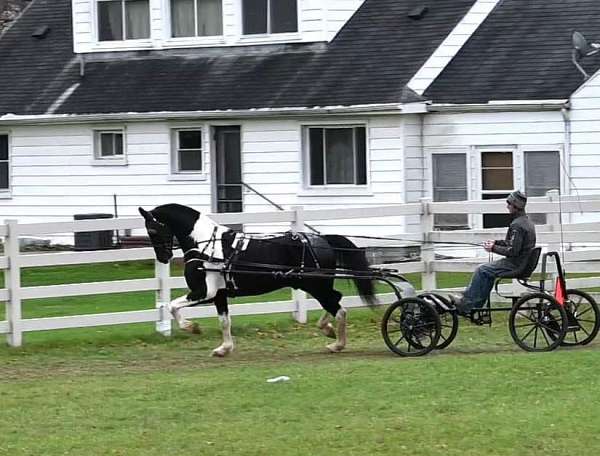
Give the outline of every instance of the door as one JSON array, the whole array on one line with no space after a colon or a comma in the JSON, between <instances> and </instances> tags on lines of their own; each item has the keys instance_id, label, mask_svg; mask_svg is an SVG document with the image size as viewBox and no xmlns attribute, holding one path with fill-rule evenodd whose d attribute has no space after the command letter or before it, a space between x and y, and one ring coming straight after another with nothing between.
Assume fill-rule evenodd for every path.
<instances>
[{"instance_id":1,"label":"door","mask_svg":"<svg viewBox=\"0 0 600 456\"><path fill-rule=\"evenodd\" d=\"M513 151L502 151L481 151L481 165L482 199L505 199L514 190ZM483 228L507 227L510 223L510 214L506 213L500 214L483 214Z\"/></svg>"},{"instance_id":2,"label":"door","mask_svg":"<svg viewBox=\"0 0 600 456\"><path fill-rule=\"evenodd\" d=\"M242 186L240 128L239 126L219 126L214 128L215 152L215 199L215 209L217 213L234 212L243 212L243 190Z\"/></svg>"}]
</instances>

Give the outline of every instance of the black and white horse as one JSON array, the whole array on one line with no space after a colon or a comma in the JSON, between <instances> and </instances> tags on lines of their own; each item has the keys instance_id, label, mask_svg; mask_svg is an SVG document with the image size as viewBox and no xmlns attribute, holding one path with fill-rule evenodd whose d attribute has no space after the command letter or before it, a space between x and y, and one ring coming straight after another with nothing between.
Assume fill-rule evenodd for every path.
<instances>
[{"instance_id":1,"label":"black and white horse","mask_svg":"<svg viewBox=\"0 0 600 456\"><path fill-rule=\"evenodd\" d=\"M346 310L340 306L341 294L333 288L334 274L314 274L319 271L332 271L339 267L368 274L369 267L363 252L345 237L336 235L317 235L291 232L280 235L262 236L250 236L232 230L216 223L208 217L189 207L176 204L165 204L149 211L139 208L158 260L167 264L173 255L173 238L175 237L184 253L185 269L184 274L190 293L169 303L169 309L181 329L191 332L200 332L198 325L184 319L180 312L181 308L214 301L222 329L223 343L211 352L215 356L225 356L233 350L234 345L231 333L231 320L228 312L227 297L258 295L284 287L304 290L318 300L325 311L318 322L318 326L325 335L337 340L326 347L332 352L341 352L346 344ZM373 281L368 278L355 278L354 282L361 297L369 304L375 304ZM337 324L336 330L331 323L331 317L335 317ZM312 271L307 274L297 273L301 271Z\"/></svg>"}]
</instances>

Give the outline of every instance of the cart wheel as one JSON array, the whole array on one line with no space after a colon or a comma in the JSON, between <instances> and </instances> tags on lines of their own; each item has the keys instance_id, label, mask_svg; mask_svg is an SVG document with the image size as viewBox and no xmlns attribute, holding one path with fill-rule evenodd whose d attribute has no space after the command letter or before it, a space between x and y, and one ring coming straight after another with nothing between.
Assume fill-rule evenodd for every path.
<instances>
[{"instance_id":1,"label":"cart wheel","mask_svg":"<svg viewBox=\"0 0 600 456\"><path fill-rule=\"evenodd\" d=\"M434 306L420 298L411 297L402 299L390 305L384 315L381 328L384 341L391 351L401 356L421 356L436 348L440 335L440 318Z\"/></svg>"},{"instance_id":2,"label":"cart wheel","mask_svg":"<svg viewBox=\"0 0 600 456\"><path fill-rule=\"evenodd\" d=\"M438 349L443 349L449 346L453 341L457 335L459 324L458 317L456 312L448 310L452 307L447 298L436 293L423 293L424 294L417 296L434 305L439 315L441 324L440 338L435 348Z\"/></svg>"},{"instance_id":3,"label":"cart wheel","mask_svg":"<svg viewBox=\"0 0 600 456\"><path fill-rule=\"evenodd\" d=\"M600 312L597 304L593 298L588 294L582 291L574 289L568 289L564 307L567 317L568 325L565 337L562 343L563 346L585 345L591 342L596 336L600 327Z\"/></svg>"},{"instance_id":4,"label":"cart wheel","mask_svg":"<svg viewBox=\"0 0 600 456\"><path fill-rule=\"evenodd\" d=\"M564 308L551 296L544 293L533 293L526 295L519 299L512 309L509 318L509 327L511 335L516 344L524 350L533 352L551 351L560 345L564 339L567 328L567 318Z\"/></svg>"}]
</instances>

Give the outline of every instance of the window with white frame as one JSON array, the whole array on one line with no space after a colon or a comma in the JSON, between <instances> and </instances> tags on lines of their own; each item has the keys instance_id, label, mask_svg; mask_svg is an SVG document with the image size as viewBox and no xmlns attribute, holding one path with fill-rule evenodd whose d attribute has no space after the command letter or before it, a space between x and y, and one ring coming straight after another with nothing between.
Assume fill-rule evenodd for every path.
<instances>
[{"instance_id":1,"label":"window with white frame","mask_svg":"<svg viewBox=\"0 0 600 456\"><path fill-rule=\"evenodd\" d=\"M201 129L177 129L173 131L173 144L172 167L172 172L176 174L198 173L203 171L202 155L203 151L202 133Z\"/></svg>"},{"instance_id":2,"label":"window with white frame","mask_svg":"<svg viewBox=\"0 0 600 456\"><path fill-rule=\"evenodd\" d=\"M437 154L432 154L432 175L433 201L463 201L468 199L467 186L467 178L466 153L439 153ZM468 214L436 214L434 217L435 228L442 230L463 229L468 228Z\"/></svg>"},{"instance_id":3,"label":"window with white frame","mask_svg":"<svg viewBox=\"0 0 600 456\"><path fill-rule=\"evenodd\" d=\"M9 139L7 134L0 134L0 192L9 190L10 181L10 177L9 173L10 169L9 162Z\"/></svg>"},{"instance_id":4,"label":"window with white frame","mask_svg":"<svg viewBox=\"0 0 600 456\"><path fill-rule=\"evenodd\" d=\"M505 199L514 189L514 178L513 155L513 151L481 151L481 167L482 199ZM510 222L510 218L509 214L483 214L483 228L506 227Z\"/></svg>"},{"instance_id":5,"label":"window with white frame","mask_svg":"<svg viewBox=\"0 0 600 456\"><path fill-rule=\"evenodd\" d=\"M307 183L311 186L342 185L367 185L367 177L366 128L362 126L315 126L306 128L306 137L308 156L308 176Z\"/></svg>"},{"instance_id":6,"label":"window with white frame","mask_svg":"<svg viewBox=\"0 0 600 456\"><path fill-rule=\"evenodd\" d=\"M243 35L285 33L294 32L298 32L298 23L297 0L242 0Z\"/></svg>"},{"instance_id":7,"label":"window with white frame","mask_svg":"<svg viewBox=\"0 0 600 456\"><path fill-rule=\"evenodd\" d=\"M171 37L219 36L223 34L223 21L222 0L171 0L170 6L171 20Z\"/></svg>"},{"instance_id":8,"label":"window with white frame","mask_svg":"<svg viewBox=\"0 0 600 456\"><path fill-rule=\"evenodd\" d=\"M125 157L124 146L124 134L123 130L99 130L94 132L94 159L101 161L107 161L116 160L123 161Z\"/></svg>"},{"instance_id":9,"label":"window with white frame","mask_svg":"<svg viewBox=\"0 0 600 456\"><path fill-rule=\"evenodd\" d=\"M556 189L560 190L560 155L558 151L524 151L525 191L528 197L544 196L550 190ZM535 224L546 224L546 214L531 214L530 216Z\"/></svg>"},{"instance_id":10,"label":"window with white frame","mask_svg":"<svg viewBox=\"0 0 600 456\"><path fill-rule=\"evenodd\" d=\"M149 0L97 0L97 19L98 41L117 41L122 40L145 39L150 37L150 19Z\"/></svg>"}]
</instances>

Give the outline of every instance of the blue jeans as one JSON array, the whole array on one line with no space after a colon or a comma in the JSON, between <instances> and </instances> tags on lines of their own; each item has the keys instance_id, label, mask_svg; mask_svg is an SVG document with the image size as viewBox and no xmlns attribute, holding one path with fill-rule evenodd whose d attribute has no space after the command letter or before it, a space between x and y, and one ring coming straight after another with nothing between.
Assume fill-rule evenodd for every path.
<instances>
[{"instance_id":1,"label":"blue jeans","mask_svg":"<svg viewBox=\"0 0 600 456\"><path fill-rule=\"evenodd\" d=\"M484 306L493 288L495 279L501 274L515 269L515 267L507 265L505 260L500 260L481 265L475 270L470 283L464 293L464 303L467 311L475 308L480 308Z\"/></svg>"}]
</instances>

